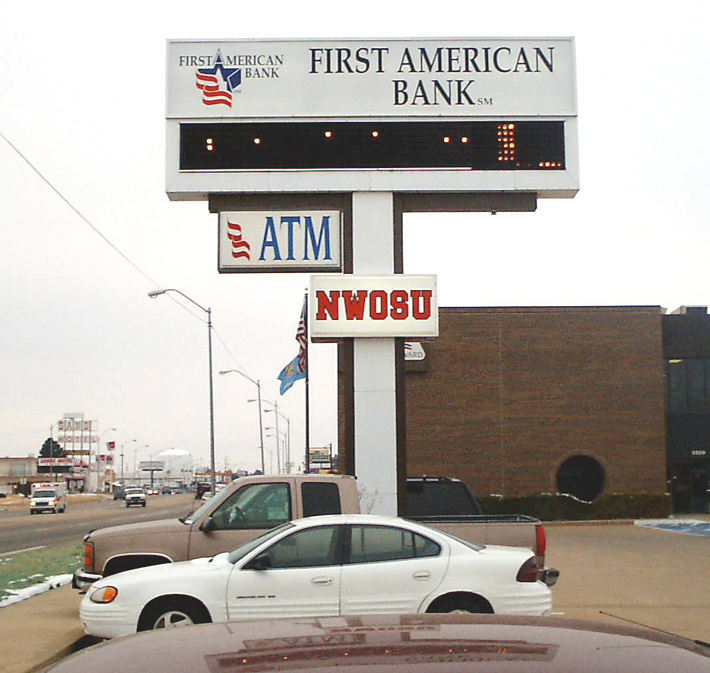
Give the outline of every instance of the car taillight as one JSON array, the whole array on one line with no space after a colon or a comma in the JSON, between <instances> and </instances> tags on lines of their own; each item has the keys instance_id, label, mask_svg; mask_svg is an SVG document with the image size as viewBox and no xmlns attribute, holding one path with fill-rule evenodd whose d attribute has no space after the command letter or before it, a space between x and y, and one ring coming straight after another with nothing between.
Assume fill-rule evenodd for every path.
<instances>
[{"instance_id":1,"label":"car taillight","mask_svg":"<svg viewBox=\"0 0 710 673\"><path fill-rule=\"evenodd\" d=\"M536 541L537 555L540 557L544 557L546 552L546 546L547 542L546 537L546 532L544 527L542 524L538 524L535 526L536 532Z\"/></svg>"},{"instance_id":2,"label":"car taillight","mask_svg":"<svg viewBox=\"0 0 710 673\"><path fill-rule=\"evenodd\" d=\"M93 571L94 559L94 548L93 543L89 542L84 542L84 569L88 571Z\"/></svg>"},{"instance_id":3,"label":"car taillight","mask_svg":"<svg viewBox=\"0 0 710 673\"><path fill-rule=\"evenodd\" d=\"M517 574L516 579L519 582L535 582L538 578L538 566L536 558L532 556L521 566Z\"/></svg>"}]
</instances>

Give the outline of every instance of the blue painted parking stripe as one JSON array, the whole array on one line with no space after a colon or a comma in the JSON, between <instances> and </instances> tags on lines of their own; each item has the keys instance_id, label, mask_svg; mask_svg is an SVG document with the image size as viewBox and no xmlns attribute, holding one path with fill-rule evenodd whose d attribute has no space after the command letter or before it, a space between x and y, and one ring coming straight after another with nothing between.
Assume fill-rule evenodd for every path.
<instances>
[{"instance_id":1,"label":"blue painted parking stripe","mask_svg":"<svg viewBox=\"0 0 710 673\"><path fill-rule=\"evenodd\" d=\"M710 522L694 520L640 520L634 522L637 526L648 527L673 532L710 537Z\"/></svg>"}]
</instances>

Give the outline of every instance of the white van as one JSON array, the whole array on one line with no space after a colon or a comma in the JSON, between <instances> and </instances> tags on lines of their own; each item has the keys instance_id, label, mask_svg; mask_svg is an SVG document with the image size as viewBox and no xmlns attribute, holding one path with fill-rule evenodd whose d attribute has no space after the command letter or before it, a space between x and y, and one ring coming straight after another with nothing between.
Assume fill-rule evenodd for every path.
<instances>
[{"instance_id":1,"label":"white van","mask_svg":"<svg viewBox=\"0 0 710 673\"><path fill-rule=\"evenodd\" d=\"M36 485L33 489L30 499L30 514L40 513L48 511L55 513L65 513L67 508L67 496L65 488L57 484L49 484L45 485Z\"/></svg>"}]
</instances>

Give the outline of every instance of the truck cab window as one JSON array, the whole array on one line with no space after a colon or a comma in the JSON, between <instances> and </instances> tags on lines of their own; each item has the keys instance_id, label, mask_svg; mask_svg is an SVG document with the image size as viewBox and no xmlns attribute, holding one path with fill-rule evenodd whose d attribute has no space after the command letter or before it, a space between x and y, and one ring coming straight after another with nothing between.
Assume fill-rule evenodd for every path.
<instances>
[{"instance_id":1,"label":"truck cab window","mask_svg":"<svg viewBox=\"0 0 710 673\"><path fill-rule=\"evenodd\" d=\"M303 516L308 517L332 514L341 514L340 492L337 483L304 482L301 487L301 491L303 506Z\"/></svg>"},{"instance_id":2,"label":"truck cab window","mask_svg":"<svg viewBox=\"0 0 710 673\"><path fill-rule=\"evenodd\" d=\"M239 489L215 511L212 517L215 524L214 530L257 529L268 529L283 524L291 519L291 503L290 488L288 483L275 483L251 484Z\"/></svg>"}]
</instances>

